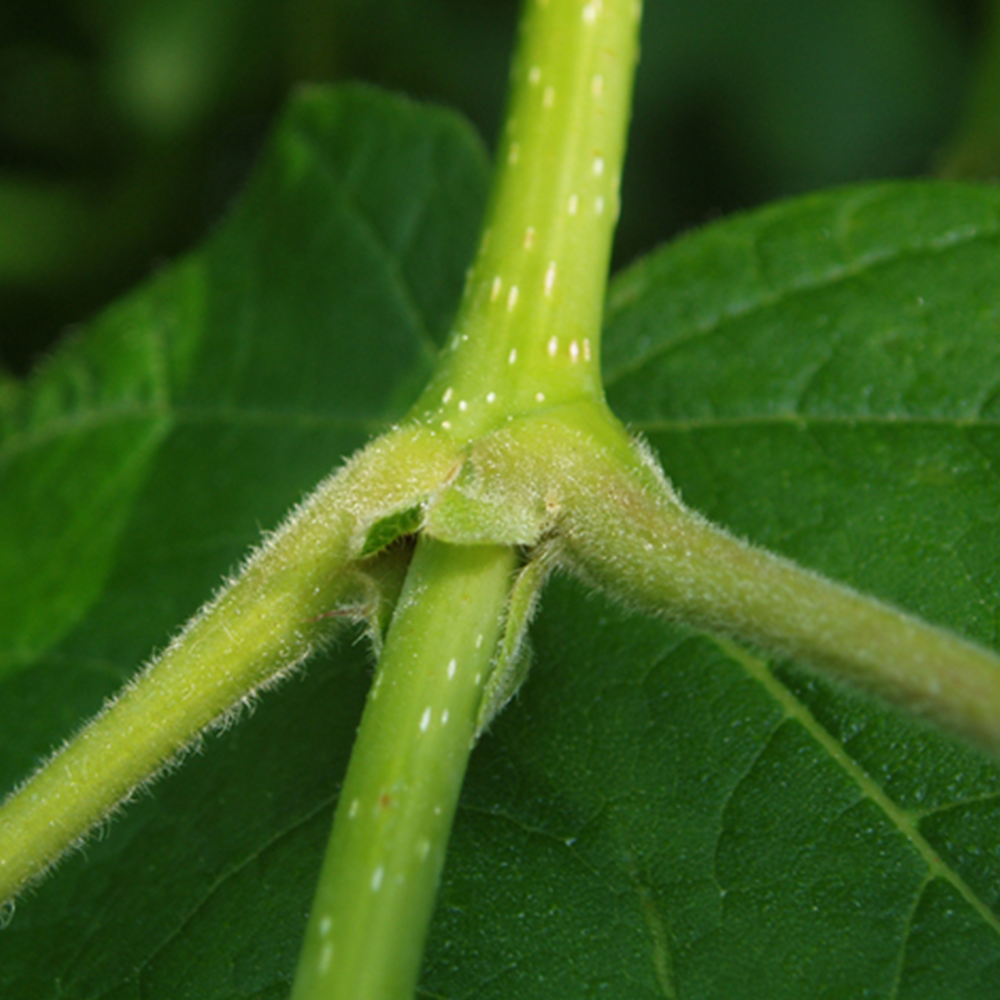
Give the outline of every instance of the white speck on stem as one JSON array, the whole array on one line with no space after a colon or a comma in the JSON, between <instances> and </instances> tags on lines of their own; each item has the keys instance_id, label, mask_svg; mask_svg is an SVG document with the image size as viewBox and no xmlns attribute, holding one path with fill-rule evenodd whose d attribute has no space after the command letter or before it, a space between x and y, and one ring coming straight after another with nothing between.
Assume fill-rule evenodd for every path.
<instances>
[{"instance_id":1,"label":"white speck on stem","mask_svg":"<svg viewBox=\"0 0 1000 1000\"><path fill-rule=\"evenodd\" d=\"M421 861L426 861L430 853L431 847L431 841L427 838L421 838L417 844L417 853Z\"/></svg>"},{"instance_id":2,"label":"white speck on stem","mask_svg":"<svg viewBox=\"0 0 1000 1000\"><path fill-rule=\"evenodd\" d=\"M384 870L383 866L378 866L373 872L370 885L372 892L378 892L382 884L384 876Z\"/></svg>"},{"instance_id":3,"label":"white speck on stem","mask_svg":"<svg viewBox=\"0 0 1000 1000\"><path fill-rule=\"evenodd\" d=\"M458 405L459 410L463 412L467 410L468 404L466 400L460 400Z\"/></svg>"},{"instance_id":4,"label":"white speck on stem","mask_svg":"<svg viewBox=\"0 0 1000 1000\"><path fill-rule=\"evenodd\" d=\"M587 3L583 9L582 15L585 23L590 24L594 24L601 12L601 4L600 0L591 0L591 2Z\"/></svg>"},{"instance_id":5,"label":"white speck on stem","mask_svg":"<svg viewBox=\"0 0 1000 1000\"><path fill-rule=\"evenodd\" d=\"M542 103L544 108L550 108L554 105L555 95L555 89L550 85L545 87L543 92Z\"/></svg>"},{"instance_id":6,"label":"white speck on stem","mask_svg":"<svg viewBox=\"0 0 1000 1000\"><path fill-rule=\"evenodd\" d=\"M484 636L481 632L477 636L475 646L476 649L480 649L482 646L484 640Z\"/></svg>"},{"instance_id":7,"label":"white speck on stem","mask_svg":"<svg viewBox=\"0 0 1000 1000\"><path fill-rule=\"evenodd\" d=\"M496 398L496 393L491 391L487 394L486 399L487 403L491 404L495 402L497 397Z\"/></svg>"},{"instance_id":8,"label":"white speck on stem","mask_svg":"<svg viewBox=\"0 0 1000 1000\"><path fill-rule=\"evenodd\" d=\"M516 348L512 348L508 356L508 364L511 365L515 364L517 357L517 352Z\"/></svg>"},{"instance_id":9,"label":"white speck on stem","mask_svg":"<svg viewBox=\"0 0 1000 1000\"><path fill-rule=\"evenodd\" d=\"M572 340L569 346L569 355L572 363L578 362L580 355L580 348L577 340Z\"/></svg>"},{"instance_id":10,"label":"white speck on stem","mask_svg":"<svg viewBox=\"0 0 1000 1000\"><path fill-rule=\"evenodd\" d=\"M603 175L605 164L604 160L602 156L595 156L593 161L592 168L594 176L598 177Z\"/></svg>"},{"instance_id":11,"label":"white speck on stem","mask_svg":"<svg viewBox=\"0 0 1000 1000\"><path fill-rule=\"evenodd\" d=\"M577 214L579 202L578 195L574 193L569 196L567 207L568 214L572 216Z\"/></svg>"},{"instance_id":12,"label":"white speck on stem","mask_svg":"<svg viewBox=\"0 0 1000 1000\"><path fill-rule=\"evenodd\" d=\"M431 720L432 710L430 706L425 708L420 721L420 728L421 732L426 732L429 726Z\"/></svg>"},{"instance_id":13,"label":"white speck on stem","mask_svg":"<svg viewBox=\"0 0 1000 1000\"><path fill-rule=\"evenodd\" d=\"M447 708L442 711L441 720L441 726L447 725L450 715L449 711Z\"/></svg>"},{"instance_id":14,"label":"white speck on stem","mask_svg":"<svg viewBox=\"0 0 1000 1000\"><path fill-rule=\"evenodd\" d=\"M449 680L453 679L455 675L457 667L457 663L456 659L452 658L448 663L447 672L447 676Z\"/></svg>"},{"instance_id":15,"label":"white speck on stem","mask_svg":"<svg viewBox=\"0 0 1000 1000\"><path fill-rule=\"evenodd\" d=\"M354 819L357 815L359 809L360 803L358 798L354 798L351 802L349 807L348 814L348 819Z\"/></svg>"},{"instance_id":16,"label":"white speck on stem","mask_svg":"<svg viewBox=\"0 0 1000 1000\"><path fill-rule=\"evenodd\" d=\"M537 392L535 398L537 402L541 403L545 401L545 394L542 392Z\"/></svg>"},{"instance_id":17,"label":"white speck on stem","mask_svg":"<svg viewBox=\"0 0 1000 1000\"><path fill-rule=\"evenodd\" d=\"M583 354L584 360L589 362L591 359L591 346L589 338L584 338L583 343Z\"/></svg>"},{"instance_id":18,"label":"white speck on stem","mask_svg":"<svg viewBox=\"0 0 1000 1000\"><path fill-rule=\"evenodd\" d=\"M324 916L321 920L319 930L320 935L325 937L329 934L332 928L332 919L328 916Z\"/></svg>"},{"instance_id":19,"label":"white speck on stem","mask_svg":"<svg viewBox=\"0 0 1000 1000\"><path fill-rule=\"evenodd\" d=\"M507 309L510 313L515 308L518 297L518 286L512 285L509 291L507 301Z\"/></svg>"},{"instance_id":20,"label":"white speck on stem","mask_svg":"<svg viewBox=\"0 0 1000 1000\"><path fill-rule=\"evenodd\" d=\"M541 69L537 66L533 66L529 69L528 76L528 81L533 86L538 84L541 78Z\"/></svg>"},{"instance_id":21,"label":"white speck on stem","mask_svg":"<svg viewBox=\"0 0 1000 1000\"><path fill-rule=\"evenodd\" d=\"M603 214L605 206L605 201L603 196L599 195L595 198L594 207L595 214L599 215Z\"/></svg>"},{"instance_id":22,"label":"white speck on stem","mask_svg":"<svg viewBox=\"0 0 1000 1000\"><path fill-rule=\"evenodd\" d=\"M599 99L603 96L604 84L604 79L603 75L599 73L595 73L591 79L591 94L594 99Z\"/></svg>"},{"instance_id":23,"label":"white speck on stem","mask_svg":"<svg viewBox=\"0 0 1000 1000\"><path fill-rule=\"evenodd\" d=\"M481 672L477 672L474 678L474 683L476 687L480 686L482 682L482 676Z\"/></svg>"},{"instance_id":24,"label":"white speck on stem","mask_svg":"<svg viewBox=\"0 0 1000 1000\"><path fill-rule=\"evenodd\" d=\"M546 296L551 295L554 286L556 275L556 261L551 261L546 271L544 285L544 289Z\"/></svg>"},{"instance_id":25,"label":"white speck on stem","mask_svg":"<svg viewBox=\"0 0 1000 1000\"><path fill-rule=\"evenodd\" d=\"M453 395L453 390L450 386L449 388L447 388L442 397L442 403L447 404L451 399Z\"/></svg>"},{"instance_id":26,"label":"white speck on stem","mask_svg":"<svg viewBox=\"0 0 1000 1000\"><path fill-rule=\"evenodd\" d=\"M451 422L447 420L442 420L441 425L442 429L447 430L445 431L451 430L452 426Z\"/></svg>"},{"instance_id":27,"label":"white speck on stem","mask_svg":"<svg viewBox=\"0 0 1000 1000\"><path fill-rule=\"evenodd\" d=\"M523 242L524 249L530 249L533 244L535 236L535 230L533 226L529 226L526 230Z\"/></svg>"},{"instance_id":28,"label":"white speck on stem","mask_svg":"<svg viewBox=\"0 0 1000 1000\"><path fill-rule=\"evenodd\" d=\"M549 340L547 346L547 352L549 356L554 358L557 354L558 350L558 336L552 336Z\"/></svg>"},{"instance_id":29,"label":"white speck on stem","mask_svg":"<svg viewBox=\"0 0 1000 1000\"><path fill-rule=\"evenodd\" d=\"M502 280L499 275L494 277L491 285L490 300L494 302L499 298L502 288Z\"/></svg>"}]
</instances>

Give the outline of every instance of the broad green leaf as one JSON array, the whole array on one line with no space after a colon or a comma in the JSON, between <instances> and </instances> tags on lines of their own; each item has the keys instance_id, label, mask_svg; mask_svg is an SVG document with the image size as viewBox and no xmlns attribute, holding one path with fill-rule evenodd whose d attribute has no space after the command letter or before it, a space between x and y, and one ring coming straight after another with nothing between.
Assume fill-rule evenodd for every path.
<instances>
[{"instance_id":1,"label":"broad green leaf","mask_svg":"<svg viewBox=\"0 0 1000 1000\"><path fill-rule=\"evenodd\" d=\"M611 996L977 998L1000 994L1000 772L966 748L780 663L773 672L752 652L627 614L564 583L550 590L535 633L536 667L519 700L480 749L456 836L427 981L430 994L487 997ZM995 646L998 636L1000 346L997 341L1000 198L994 190L930 185L890 185L827 193L722 223L650 257L617 280L609 306L606 359L609 396L616 411L655 445L685 499L743 535ZM504 922L482 923L482 911L506 913Z\"/></svg>"},{"instance_id":2,"label":"broad green leaf","mask_svg":"<svg viewBox=\"0 0 1000 1000\"><path fill-rule=\"evenodd\" d=\"M486 164L480 143L451 115L362 89L303 92L284 118L253 183L232 216L202 251L161 273L78 335L3 409L0 482L0 781L8 788L81 722L202 603L264 529L370 435L401 416L426 379L460 292L485 194ZM107 840L91 845L18 907L17 919L0 936L0 996L132 996L150 976L166 976L165 996L181 996L169 972L151 971L150 962L240 876L245 894L232 903L242 915L257 914L269 945L251 949L250 975L281 983L293 963L329 816L313 817L329 804L346 761L368 675L368 651L347 641L330 662L317 664L224 740L208 739L207 751L133 807ZM254 870L266 848L286 852L304 867L299 894L291 896L286 872L276 893L291 901L289 925L274 923L276 902ZM211 996L210 975L183 962L178 968L196 996ZM296 843L313 821L315 849L306 862ZM230 967L231 954L216 940L200 952Z\"/></svg>"},{"instance_id":3,"label":"broad green leaf","mask_svg":"<svg viewBox=\"0 0 1000 1000\"><path fill-rule=\"evenodd\" d=\"M491 997L986 997L1000 990L998 771L972 752L783 664L622 610L560 579L548 589L534 634L535 664L527 685L477 748L456 827L423 981L427 995ZM483 166L477 145L448 117L364 92L304 96L288 116L248 197L205 249L107 313L23 392L3 458L3 499L15 505L0 551L20 554L0 592L47 567L48 591L18 596L0 682L0 766L11 783L98 702L206 596L248 543L370 431L397 417L418 388L456 300L481 201ZM974 187L894 185L835 192L718 224L653 256L617 280L610 305L605 364L613 406L654 444L686 499L738 532L988 643L997 642L999 296L994 279L1000 194ZM345 641L161 783L25 901L0 939L0 995L20 998L284 998L367 678L365 651ZM79 529L42 506L71 469L82 485L63 502ZM116 445L92 437L136 410L145 422ZM98 554L85 568L74 554L77 538Z\"/></svg>"}]
</instances>

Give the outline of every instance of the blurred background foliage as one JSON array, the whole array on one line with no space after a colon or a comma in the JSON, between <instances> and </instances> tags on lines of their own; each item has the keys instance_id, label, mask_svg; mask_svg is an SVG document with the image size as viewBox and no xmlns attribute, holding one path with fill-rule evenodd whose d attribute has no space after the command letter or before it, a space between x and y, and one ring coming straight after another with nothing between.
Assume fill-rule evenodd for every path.
<instances>
[{"instance_id":1,"label":"blurred background foliage","mask_svg":"<svg viewBox=\"0 0 1000 1000\"><path fill-rule=\"evenodd\" d=\"M60 333L204 235L238 192L289 89L302 82L362 79L460 109L491 145L500 119L517 11L517 0L47 0L4 0L0 16L0 373L24 374ZM991 4L978 0L646 0L646 22L616 264L622 264L686 227L781 196L858 179L926 173L938 165L961 120L991 119L992 107L965 106L987 39Z\"/></svg>"}]
</instances>

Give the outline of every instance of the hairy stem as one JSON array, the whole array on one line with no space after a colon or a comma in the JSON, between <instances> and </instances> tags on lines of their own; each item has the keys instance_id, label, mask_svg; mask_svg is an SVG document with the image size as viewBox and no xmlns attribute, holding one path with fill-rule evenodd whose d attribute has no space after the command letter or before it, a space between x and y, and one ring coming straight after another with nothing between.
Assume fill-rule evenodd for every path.
<instances>
[{"instance_id":1,"label":"hairy stem","mask_svg":"<svg viewBox=\"0 0 1000 1000\"><path fill-rule=\"evenodd\" d=\"M575 481L580 492L568 504L566 551L587 576L618 595L686 623L749 642L770 653L796 659L964 737L996 756L1000 756L1000 655L732 536L685 506L644 469L625 475L614 458L601 474L594 463L580 462Z\"/></svg>"},{"instance_id":2,"label":"hairy stem","mask_svg":"<svg viewBox=\"0 0 1000 1000\"><path fill-rule=\"evenodd\" d=\"M366 706L344 784L292 994L294 1000L403 1000L413 993L457 801L472 746L484 684L488 676L512 579L515 551L501 546L453 546L424 537L419 541Z\"/></svg>"},{"instance_id":3,"label":"hairy stem","mask_svg":"<svg viewBox=\"0 0 1000 1000\"><path fill-rule=\"evenodd\" d=\"M454 454L427 435L406 431L381 439L327 481L249 559L243 569L115 699L9 797L0 810L0 902L11 897L42 873L142 785L157 774L211 725L303 660L331 630L330 611L345 603L358 607L377 601L377 583L356 560L364 541L366 526L438 485L454 462ZM374 605L365 611L376 617L381 609Z\"/></svg>"}]
</instances>

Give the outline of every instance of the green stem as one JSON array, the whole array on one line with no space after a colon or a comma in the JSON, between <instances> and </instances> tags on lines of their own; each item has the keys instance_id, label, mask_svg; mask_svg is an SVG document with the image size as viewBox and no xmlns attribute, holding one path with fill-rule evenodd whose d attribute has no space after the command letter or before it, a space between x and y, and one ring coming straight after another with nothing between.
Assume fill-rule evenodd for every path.
<instances>
[{"instance_id":1,"label":"green stem","mask_svg":"<svg viewBox=\"0 0 1000 1000\"><path fill-rule=\"evenodd\" d=\"M624 472L617 455L609 455L601 471L596 452L577 461L573 478L575 493L565 505L565 552L587 577L629 600L692 625L749 642L769 652L798 660L941 726L1000 756L1000 655L733 537L683 505L665 484L658 485L650 465ZM574 442L564 431L551 445L536 438L540 461L569 452Z\"/></svg>"},{"instance_id":2,"label":"green stem","mask_svg":"<svg viewBox=\"0 0 1000 1000\"><path fill-rule=\"evenodd\" d=\"M527 0L512 78L512 93L485 229L452 336L433 379L412 412L414 420L467 445L524 414L581 401L600 402L599 337L636 57L640 3L630 0ZM450 828L511 583L514 550L493 544L454 546L424 536L420 541L351 758L293 992L294 1000L387 1000L412 996ZM481 529L494 542L501 538L480 504L469 530L473 539Z\"/></svg>"},{"instance_id":3,"label":"green stem","mask_svg":"<svg viewBox=\"0 0 1000 1000\"><path fill-rule=\"evenodd\" d=\"M410 506L445 479L455 460L454 452L423 432L404 430L380 439L317 490L247 561L241 573L185 627L160 656L141 672L106 708L11 795L0 810L0 902L14 896L183 751L200 733L297 665L329 634L332 623L327 613L345 604L378 617L378 583L357 560L370 523L398 508Z\"/></svg>"},{"instance_id":4,"label":"green stem","mask_svg":"<svg viewBox=\"0 0 1000 1000\"><path fill-rule=\"evenodd\" d=\"M413 412L419 418L469 441L511 417L585 397L603 399L599 366L600 336L611 243L618 212L619 188L637 52L641 5L635 0L527 0L512 75L512 90L483 237L467 286L452 338L436 374Z\"/></svg>"},{"instance_id":5,"label":"green stem","mask_svg":"<svg viewBox=\"0 0 1000 1000\"><path fill-rule=\"evenodd\" d=\"M452 546L424 537L419 541L365 709L342 792L294 986L293 1000L399 1000L412 996L457 801L474 737L480 701L498 639L515 563L514 550L498 546Z\"/></svg>"}]
</instances>

